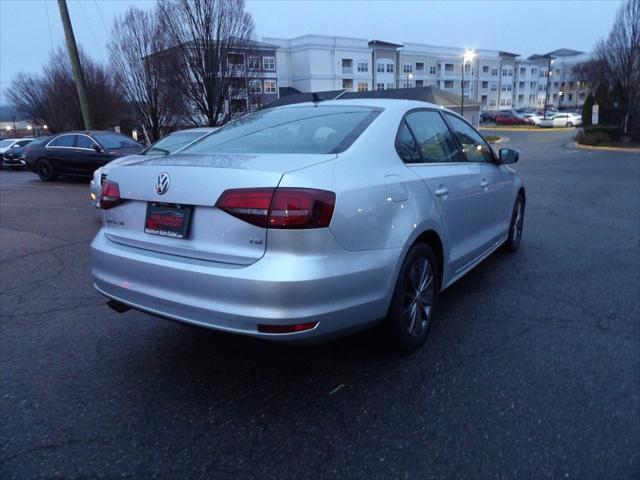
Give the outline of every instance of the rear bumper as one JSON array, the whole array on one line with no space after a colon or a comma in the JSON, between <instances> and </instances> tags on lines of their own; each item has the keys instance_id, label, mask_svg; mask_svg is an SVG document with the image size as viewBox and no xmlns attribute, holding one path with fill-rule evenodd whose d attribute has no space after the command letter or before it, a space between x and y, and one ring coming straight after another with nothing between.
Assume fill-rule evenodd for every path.
<instances>
[{"instance_id":1,"label":"rear bumper","mask_svg":"<svg viewBox=\"0 0 640 480\"><path fill-rule=\"evenodd\" d=\"M372 325L385 316L389 304L401 249L353 252L331 247L324 254L300 255L267 252L263 258L251 265L242 267L157 253L114 243L101 230L92 243L92 274L95 288L104 295L142 311L186 323L224 331L290 343L320 341ZM257 325L288 325L318 321L314 330L283 334L259 333ZM327 230L326 236L333 238Z\"/></svg>"}]
</instances>

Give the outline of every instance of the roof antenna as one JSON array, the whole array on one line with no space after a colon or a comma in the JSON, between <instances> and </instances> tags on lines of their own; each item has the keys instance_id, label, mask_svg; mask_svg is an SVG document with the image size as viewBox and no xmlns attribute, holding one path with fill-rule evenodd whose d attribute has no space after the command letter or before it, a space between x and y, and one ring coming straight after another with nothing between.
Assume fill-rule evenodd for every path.
<instances>
[{"instance_id":1,"label":"roof antenna","mask_svg":"<svg viewBox=\"0 0 640 480\"><path fill-rule=\"evenodd\" d=\"M316 92L313 92L312 95L312 102L317 105L318 103L322 101L322 100Z\"/></svg>"}]
</instances>

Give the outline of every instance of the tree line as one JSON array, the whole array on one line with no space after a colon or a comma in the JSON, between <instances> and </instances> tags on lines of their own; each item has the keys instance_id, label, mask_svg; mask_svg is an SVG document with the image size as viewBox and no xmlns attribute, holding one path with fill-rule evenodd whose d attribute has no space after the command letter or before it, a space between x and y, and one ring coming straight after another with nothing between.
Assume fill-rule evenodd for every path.
<instances>
[{"instance_id":1,"label":"tree line","mask_svg":"<svg viewBox=\"0 0 640 480\"><path fill-rule=\"evenodd\" d=\"M250 98L249 84L255 72L245 66L235 66L227 61L230 53L241 51L245 60L250 55L254 28L253 18L245 9L244 0L159 0L151 10L143 10L133 6L114 20L108 45L109 59L107 66L96 62L80 47L80 55L94 124L100 129L111 129L117 124L128 130L134 127L141 128L151 142L179 127L190 126L216 126L227 122L233 114L229 101ZM67 55L61 47L52 53L48 62L38 74L19 73L12 81L7 94L10 102L28 117L41 125L47 124L51 132L83 129L83 119Z\"/></svg>"}]
</instances>

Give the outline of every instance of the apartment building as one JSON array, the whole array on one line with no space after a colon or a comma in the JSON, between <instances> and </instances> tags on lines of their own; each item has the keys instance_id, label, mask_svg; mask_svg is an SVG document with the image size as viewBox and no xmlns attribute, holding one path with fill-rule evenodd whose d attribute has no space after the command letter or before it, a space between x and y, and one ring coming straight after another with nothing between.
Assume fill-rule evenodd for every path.
<instances>
[{"instance_id":1,"label":"apartment building","mask_svg":"<svg viewBox=\"0 0 640 480\"><path fill-rule=\"evenodd\" d=\"M302 92L337 90L362 91L431 86L466 97L481 103L483 110L527 108L543 108L548 93L548 103L556 107L580 107L586 96L588 85L576 78L572 67L588 59L588 55L570 49L561 49L542 55L534 55L524 59L517 53L481 49L474 51L474 57L464 65L464 86L462 70L464 49L415 43L398 44L379 40L313 35L307 35L290 39L265 38L264 41L277 46L278 82L281 87L292 87Z\"/></svg>"}]
</instances>

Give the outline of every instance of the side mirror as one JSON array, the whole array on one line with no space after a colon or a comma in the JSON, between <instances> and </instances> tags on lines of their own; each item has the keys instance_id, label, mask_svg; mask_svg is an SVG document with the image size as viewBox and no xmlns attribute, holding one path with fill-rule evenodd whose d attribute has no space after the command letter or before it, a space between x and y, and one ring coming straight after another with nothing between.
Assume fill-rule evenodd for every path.
<instances>
[{"instance_id":1,"label":"side mirror","mask_svg":"<svg viewBox=\"0 0 640 480\"><path fill-rule=\"evenodd\" d=\"M101 153L103 151L101 147L95 143L92 144L93 148L97 153Z\"/></svg>"},{"instance_id":2,"label":"side mirror","mask_svg":"<svg viewBox=\"0 0 640 480\"><path fill-rule=\"evenodd\" d=\"M517 150L509 148L501 148L499 151L499 158L501 164L512 164L517 162L519 158L519 153Z\"/></svg>"}]
</instances>

